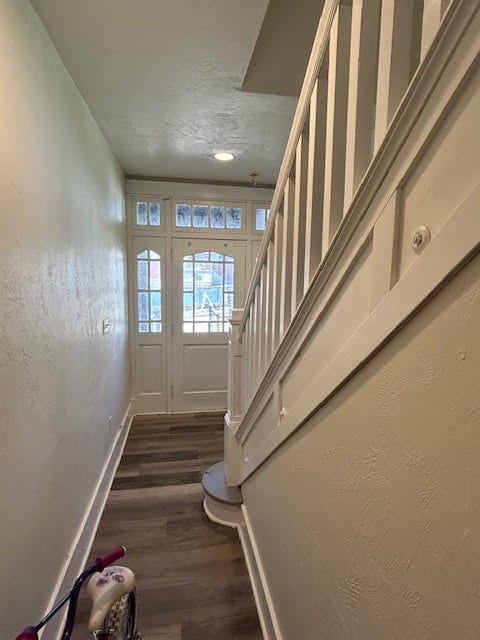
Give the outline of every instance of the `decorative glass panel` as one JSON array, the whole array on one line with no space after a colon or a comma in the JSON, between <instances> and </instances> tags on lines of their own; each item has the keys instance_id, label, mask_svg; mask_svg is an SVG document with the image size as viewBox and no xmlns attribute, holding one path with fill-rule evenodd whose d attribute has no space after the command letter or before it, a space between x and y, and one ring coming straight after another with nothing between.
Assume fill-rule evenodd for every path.
<instances>
[{"instance_id":1,"label":"decorative glass panel","mask_svg":"<svg viewBox=\"0 0 480 640\"><path fill-rule=\"evenodd\" d=\"M138 293L138 317L140 321L144 321L149 319L148 299L148 295L146 292Z\"/></svg>"},{"instance_id":2,"label":"decorative glass panel","mask_svg":"<svg viewBox=\"0 0 480 640\"><path fill-rule=\"evenodd\" d=\"M267 218L270 211L269 209L261 208L257 208L256 211L255 227L257 231L264 231L266 227Z\"/></svg>"},{"instance_id":3,"label":"decorative glass panel","mask_svg":"<svg viewBox=\"0 0 480 640\"><path fill-rule=\"evenodd\" d=\"M150 292L150 319L156 321L161 319L161 292Z\"/></svg>"},{"instance_id":4,"label":"decorative glass panel","mask_svg":"<svg viewBox=\"0 0 480 640\"><path fill-rule=\"evenodd\" d=\"M234 283L234 266L233 262L225 265L225 291L233 291Z\"/></svg>"},{"instance_id":5,"label":"decorative glass panel","mask_svg":"<svg viewBox=\"0 0 480 640\"><path fill-rule=\"evenodd\" d=\"M189 263L184 261L183 268L183 290L188 292L193 291L193 263Z\"/></svg>"},{"instance_id":6,"label":"decorative glass panel","mask_svg":"<svg viewBox=\"0 0 480 640\"><path fill-rule=\"evenodd\" d=\"M228 323L233 307L234 267L234 259L216 252L207 251L184 257L183 268L183 332L188 333L203 333L228 331Z\"/></svg>"},{"instance_id":7,"label":"decorative glass panel","mask_svg":"<svg viewBox=\"0 0 480 640\"><path fill-rule=\"evenodd\" d=\"M137 202L136 207L136 221L137 225L146 225L148 224L147 215L147 203L145 202Z\"/></svg>"},{"instance_id":8,"label":"decorative glass panel","mask_svg":"<svg viewBox=\"0 0 480 640\"><path fill-rule=\"evenodd\" d=\"M161 332L162 328L161 320L162 316L161 272L161 266L160 255L156 252L152 250L146 250L137 254L137 301L138 333Z\"/></svg>"},{"instance_id":9,"label":"decorative glass panel","mask_svg":"<svg viewBox=\"0 0 480 640\"><path fill-rule=\"evenodd\" d=\"M159 290L161 289L161 277L160 260L151 260L150 263L150 289ZM142 288L147 288L146 286Z\"/></svg>"},{"instance_id":10,"label":"decorative glass panel","mask_svg":"<svg viewBox=\"0 0 480 640\"><path fill-rule=\"evenodd\" d=\"M177 204L176 207L176 225L182 227L190 227L192 223L191 222L191 206L186 204Z\"/></svg>"},{"instance_id":11,"label":"decorative glass panel","mask_svg":"<svg viewBox=\"0 0 480 640\"><path fill-rule=\"evenodd\" d=\"M159 226L160 224L160 204L157 202L150 202L149 205L149 224L153 226Z\"/></svg>"},{"instance_id":12,"label":"decorative glass panel","mask_svg":"<svg viewBox=\"0 0 480 640\"><path fill-rule=\"evenodd\" d=\"M198 205L194 205L193 210L193 227L208 227L208 206Z\"/></svg>"},{"instance_id":13,"label":"decorative glass panel","mask_svg":"<svg viewBox=\"0 0 480 640\"><path fill-rule=\"evenodd\" d=\"M137 260L138 274L138 289L148 289L148 262L143 260Z\"/></svg>"},{"instance_id":14,"label":"decorative glass panel","mask_svg":"<svg viewBox=\"0 0 480 640\"><path fill-rule=\"evenodd\" d=\"M242 209L240 208L230 207L226 209L226 224L227 228L234 229L240 229L242 226Z\"/></svg>"},{"instance_id":15,"label":"decorative glass panel","mask_svg":"<svg viewBox=\"0 0 480 640\"><path fill-rule=\"evenodd\" d=\"M243 211L242 207L227 207L220 205L213 205L209 206L202 204L191 204L183 203L175 205L175 223L177 227L189 228L218 229L241 229L243 225Z\"/></svg>"},{"instance_id":16,"label":"decorative glass panel","mask_svg":"<svg viewBox=\"0 0 480 640\"><path fill-rule=\"evenodd\" d=\"M210 226L213 228L225 228L225 207L219 206L210 206Z\"/></svg>"}]
</instances>

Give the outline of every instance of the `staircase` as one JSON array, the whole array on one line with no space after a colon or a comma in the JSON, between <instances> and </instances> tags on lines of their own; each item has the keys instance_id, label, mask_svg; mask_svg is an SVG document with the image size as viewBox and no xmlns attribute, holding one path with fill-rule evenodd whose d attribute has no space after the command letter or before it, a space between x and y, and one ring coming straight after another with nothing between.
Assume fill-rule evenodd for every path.
<instances>
[{"instance_id":1,"label":"staircase","mask_svg":"<svg viewBox=\"0 0 480 640\"><path fill-rule=\"evenodd\" d=\"M235 310L231 319L228 411L225 417L225 460L204 475L205 509L212 519L239 528L249 562L265 638L320 638L307 630L315 627L315 599L307 615L286 610L280 603L288 591L293 599L296 589L278 585L280 579L288 582L287 559L279 558L277 567L269 559L260 515L249 516L248 489L254 514L263 477L273 476L294 446L289 471L292 478L314 478L316 471L296 463L299 447L342 405L341 390L348 395L360 372L433 301L436 295L478 254L480 237L480 63L480 2L471 0L326 0L273 198L269 220L243 310ZM297 550L298 578L315 593L315 579L304 567L318 559L313 541L305 558ZM345 629L327 637L387 637L389 629L373 622L357 635ZM333 445L318 448L319 465L349 445L332 436ZM357 620L347 605L342 604L337 620ZM279 496L278 510L295 504L294 498ZM302 487L288 486L300 502ZM330 592L340 589L337 575ZM328 513L331 527L336 513ZM323 520L311 525L316 532Z\"/></svg>"}]
</instances>

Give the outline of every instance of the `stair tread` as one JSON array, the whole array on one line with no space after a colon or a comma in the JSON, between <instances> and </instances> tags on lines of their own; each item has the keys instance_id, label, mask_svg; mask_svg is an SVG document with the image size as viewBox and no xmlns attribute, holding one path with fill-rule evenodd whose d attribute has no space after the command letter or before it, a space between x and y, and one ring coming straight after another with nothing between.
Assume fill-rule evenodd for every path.
<instances>
[{"instance_id":1,"label":"stair tread","mask_svg":"<svg viewBox=\"0 0 480 640\"><path fill-rule=\"evenodd\" d=\"M243 504L243 498L239 487L234 487L228 486L225 478L224 465L224 461L220 461L208 469L204 474L202 478L202 485L205 492L208 495L212 498L226 504L235 505L239 505Z\"/></svg>"}]
</instances>

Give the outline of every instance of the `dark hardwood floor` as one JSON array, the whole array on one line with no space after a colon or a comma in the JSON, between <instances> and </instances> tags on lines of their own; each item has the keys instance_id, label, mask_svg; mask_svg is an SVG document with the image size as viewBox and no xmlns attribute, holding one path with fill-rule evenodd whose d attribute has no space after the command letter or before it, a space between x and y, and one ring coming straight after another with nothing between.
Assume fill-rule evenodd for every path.
<instances>
[{"instance_id":1,"label":"dark hardwood floor","mask_svg":"<svg viewBox=\"0 0 480 640\"><path fill-rule=\"evenodd\" d=\"M206 468L223 458L223 416L219 414L192 414L180 416L161 416L137 418L132 427L107 503L91 553L92 558L116 546L126 545L127 553L124 563L136 573L139 592L139 628L145 640L261 640L262 636L249 580L238 536L235 530L212 523L203 512L200 479ZM86 639L85 625L88 597L84 594L81 601L79 621L74 636L75 640Z\"/></svg>"}]
</instances>

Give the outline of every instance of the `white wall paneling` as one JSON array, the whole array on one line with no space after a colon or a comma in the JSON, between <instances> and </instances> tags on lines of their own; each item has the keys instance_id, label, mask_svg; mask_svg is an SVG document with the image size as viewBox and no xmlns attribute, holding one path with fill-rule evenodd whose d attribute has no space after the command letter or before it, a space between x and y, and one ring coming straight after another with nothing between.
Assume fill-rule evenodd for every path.
<instances>
[{"instance_id":1,"label":"white wall paneling","mask_svg":"<svg viewBox=\"0 0 480 640\"><path fill-rule=\"evenodd\" d=\"M375 225L373 235L373 252L371 269L370 290L370 308L373 309L390 290L395 280L394 274L397 257L395 252L399 242L398 234L399 214L399 207L401 203L401 196L398 189L392 195L378 219Z\"/></svg>"}]
</instances>

